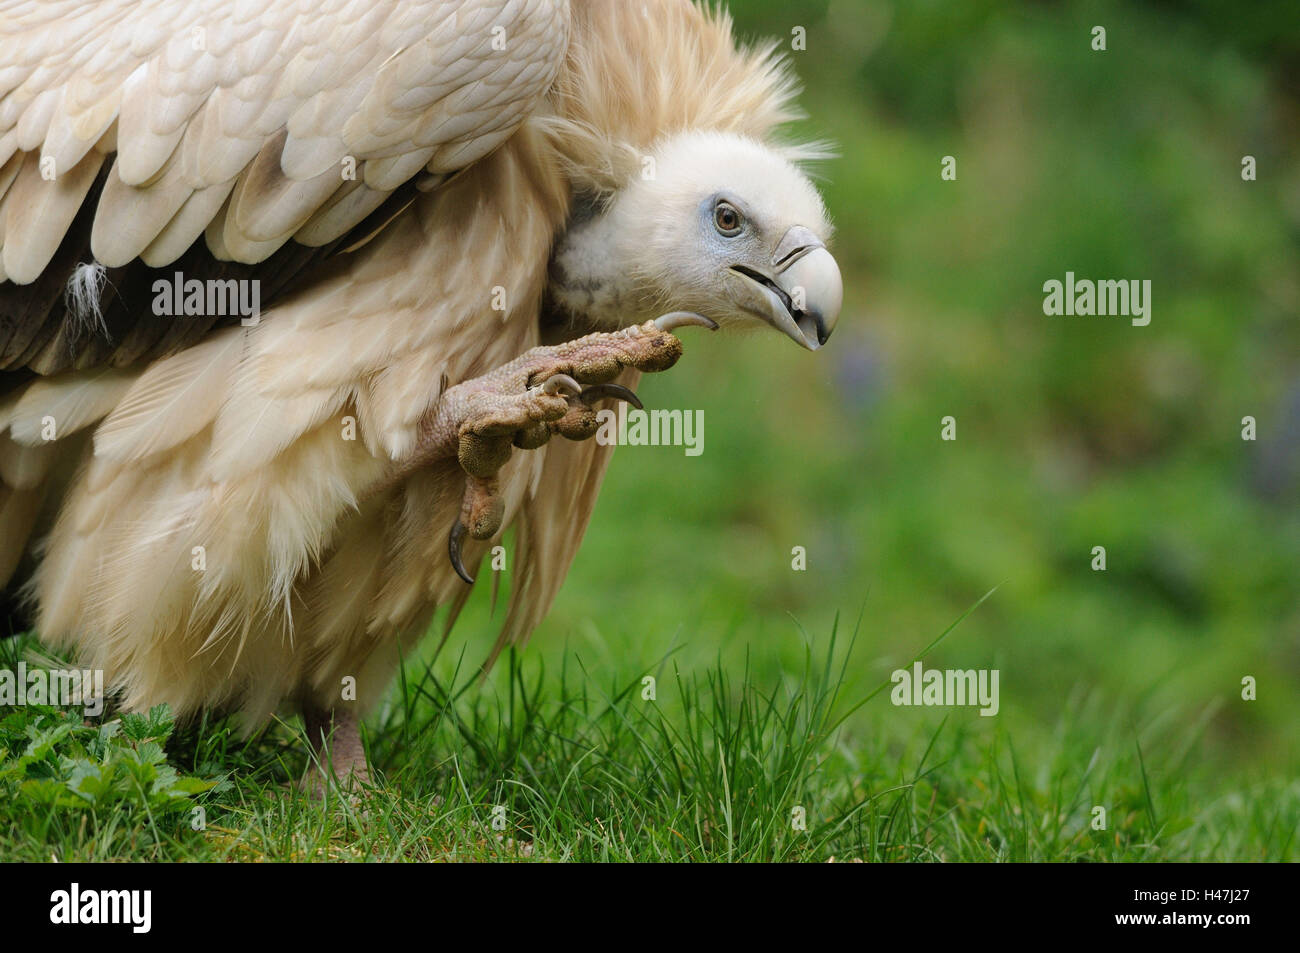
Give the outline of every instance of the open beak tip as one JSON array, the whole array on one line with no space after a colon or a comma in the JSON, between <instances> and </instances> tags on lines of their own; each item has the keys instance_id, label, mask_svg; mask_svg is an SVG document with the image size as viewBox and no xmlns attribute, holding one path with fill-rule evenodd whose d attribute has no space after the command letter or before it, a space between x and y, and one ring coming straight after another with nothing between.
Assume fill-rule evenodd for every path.
<instances>
[{"instance_id":1,"label":"open beak tip","mask_svg":"<svg viewBox=\"0 0 1300 953\"><path fill-rule=\"evenodd\" d=\"M802 338L800 342L807 350L816 351L825 345L831 334L821 314L816 312L804 312L796 317L795 324Z\"/></svg>"}]
</instances>

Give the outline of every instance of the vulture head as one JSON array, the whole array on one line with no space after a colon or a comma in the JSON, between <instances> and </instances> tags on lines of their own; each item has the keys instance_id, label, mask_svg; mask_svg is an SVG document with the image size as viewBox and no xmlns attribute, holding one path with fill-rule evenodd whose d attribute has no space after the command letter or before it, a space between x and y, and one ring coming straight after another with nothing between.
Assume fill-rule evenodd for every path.
<instances>
[{"instance_id":1,"label":"vulture head","mask_svg":"<svg viewBox=\"0 0 1300 953\"><path fill-rule=\"evenodd\" d=\"M843 288L837 263L825 245L832 231L822 199L805 174L777 150L737 134L693 131L670 138L643 163L641 175L578 218L558 244L553 272L556 300L568 311L598 327L626 326L672 310L694 312L725 328L774 328L809 350L817 350L830 337L840 310Z\"/></svg>"}]
</instances>

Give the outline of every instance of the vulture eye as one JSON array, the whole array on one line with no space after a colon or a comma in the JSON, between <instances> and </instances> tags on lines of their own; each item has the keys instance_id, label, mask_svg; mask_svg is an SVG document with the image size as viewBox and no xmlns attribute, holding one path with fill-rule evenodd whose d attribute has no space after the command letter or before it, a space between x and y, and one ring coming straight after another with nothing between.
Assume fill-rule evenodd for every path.
<instances>
[{"instance_id":1,"label":"vulture eye","mask_svg":"<svg viewBox=\"0 0 1300 953\"><path fill-rule=\"evenodd\" d=\"M743 225L743 219L740 213L731 205L724 201L716 205L714 215L714 222L716 230L725 237L733 237L739 234Z\"/></svg>"}]
</instances>

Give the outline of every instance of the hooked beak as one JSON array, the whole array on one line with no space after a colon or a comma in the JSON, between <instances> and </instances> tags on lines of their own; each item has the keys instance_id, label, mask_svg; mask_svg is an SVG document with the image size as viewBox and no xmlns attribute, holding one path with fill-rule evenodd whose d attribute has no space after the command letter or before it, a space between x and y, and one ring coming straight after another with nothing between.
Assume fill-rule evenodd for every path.
<instances>
[{"instance_id":1,"label":"hooked beak","mask_svg":"<svg viewBox=\"0 0 1300 953\"><path fill-rule=\"evenodd\" d=\"M828 340L838 317L842 301L842 281L836 261L819 238L810 229L795 225L786 232L773 254L770 269L761 270L741 265L732 266L732 270L752 282L750 302L740 305L809 350L817 350Z\"/></svg>"}]
</instances>

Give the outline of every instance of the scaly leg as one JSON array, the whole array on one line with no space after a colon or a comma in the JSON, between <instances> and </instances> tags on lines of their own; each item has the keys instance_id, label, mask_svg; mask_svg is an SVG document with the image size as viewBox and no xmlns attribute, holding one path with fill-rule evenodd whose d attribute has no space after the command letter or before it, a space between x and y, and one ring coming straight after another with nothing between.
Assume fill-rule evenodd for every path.
<instances>
[{"instance_id":1,"label":"scaly leg","mask_svg":"<svg viewBox=\"0 0 1300 953\"><path fill-rule=\"evenodd\" d=\"M300 783L300 787L315 799L324 799L329 789L327 777L332 776L339 787L345 790L369 783L369 772L356 714L349 709L335 708L332 712L309 707L303 714L308 740L311 746L312 758Z\"/></svg>"},{"instance_id":2,"label":"scaly leg","mask_svg":"<svg viewBox=\"0 0 1300 953\"><path fill-rule=\"evenodd\" d=\"M687 325L717 328L711 320L686 312L677 312L614 332L599 332L553 346L536 347L492 372L447 389L425 422L418 449L398 468L392 479L399 480L436 460L456 457L467 477L460 515L450 532L448 550L454 569L468 583L474 582L462 563L461 546L466 535L481 540L491 538L502 526L505 506L498 491L497 473L515 450L541 447L556 433L573 440L588 439L599 429L593 405L604 397L624 400L640 408L640 403L633 392L611 381L627 367L651 373L671 368L682 355L681 341L670 332Z\"/></svg>"}]
</instances>

